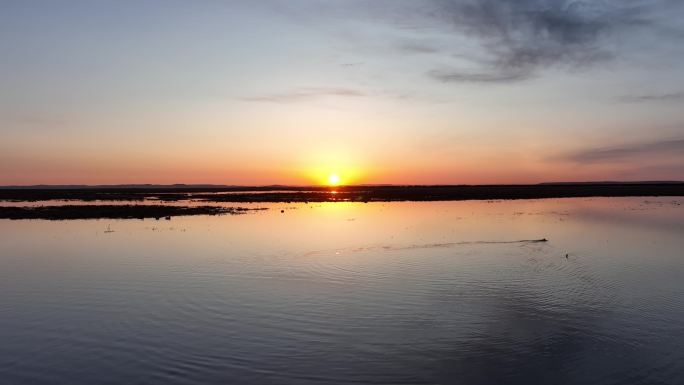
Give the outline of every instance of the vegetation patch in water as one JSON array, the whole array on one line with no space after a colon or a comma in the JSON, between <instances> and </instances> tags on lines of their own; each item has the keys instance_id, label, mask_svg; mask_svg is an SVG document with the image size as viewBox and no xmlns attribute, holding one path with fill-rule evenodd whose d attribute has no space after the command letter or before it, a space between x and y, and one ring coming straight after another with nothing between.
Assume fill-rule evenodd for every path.
<instances>
[{"instance_id":1,"label":"vegetation patch in water","mask_svg":"<svg viewBox=\"0 0 684 385\"><path fill-rule=\"evenodd\" d=\"M56 206L16 207L0 207L0 219L36 219L59 220L82 219L142 219L146 218L167 219L176 216L241 214L256 210L265 210L261 208L227 207L211 206L180 206L158 205L60 205Z\"/></svg>"}]
</instances>

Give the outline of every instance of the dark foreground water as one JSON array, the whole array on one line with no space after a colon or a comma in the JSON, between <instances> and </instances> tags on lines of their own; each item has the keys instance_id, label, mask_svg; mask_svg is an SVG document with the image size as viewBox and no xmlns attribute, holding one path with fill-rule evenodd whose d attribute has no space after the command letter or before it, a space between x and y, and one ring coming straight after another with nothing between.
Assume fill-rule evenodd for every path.
<instances>
[{"instance_id":1,"label":"dark foreground water","mask_svg":"<svg viewBox=\"0 0 684 385\"><path fill-rule=\"evenodd\" d=\"M680 198L604 198L493 202L452 202L297 205L271 205L271 210L238 216L173 218L174 220L0 221L0 384L633 384L684 384L684 207ZM547 243L517 242L546 237Z\"/></svg>"}]
</instances>

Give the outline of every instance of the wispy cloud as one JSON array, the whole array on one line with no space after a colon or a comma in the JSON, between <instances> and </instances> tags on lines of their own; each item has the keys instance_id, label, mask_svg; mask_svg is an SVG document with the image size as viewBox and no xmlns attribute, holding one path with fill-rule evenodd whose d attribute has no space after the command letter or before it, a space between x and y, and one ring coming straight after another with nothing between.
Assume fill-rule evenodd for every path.
<instances>
[{"instance_id":1,"label":"wispy cloud","mask_svg":"<svg viewBox=\"0 0 684 385\"><path fill-rule=\"evenodd\" d=\"M0 122L2 125L8 129L13 129L26 132L30 132L35 131L39 132L67 128L72 121L65 116L60 114L45 113L39 112L28 112L30 113L6 114Z\"/></svg>"},{"instance_id":2,"label":"wispy cloud","mask_svg":"<svg viewBox=\"0 0 684 385\"><path fill-rule=\"evenodd\" d=\"M439 0L436 18L449 25L459 34L475 38L481 43L487 58L476 62L477 70L452 69L427 72L429 76L440 81L463 82L481 82L485 83L522 81L533 77L537 71L550 66L585 67L610 59L614 54L602 44L602 39L609 34L626 29L647 25L652 22L646 18L645 4L635 1L612 2L606 1L532 0ZM653 6L665 4L661 1L653 1Z\"/></svg>"},{"instance_id":3,"label":"wispy cloud","mask_svg":"<svg viewBox=\"0 0 684 385\"><path fill-rule=\"evenodd\" d=\"M648 102L665 102L680 101L684 100L684 92L676 92L672 93L652 94L626 95L620 98L620 101L629 103Z\"/></svg>"},{"instance_id":4,"label":"wispy cloud","mask_svg":"<svg viewBox=\"0 0 684 385\"><path fill-rule=\"evenodd\" d=\"M507 71L495 70L486 70L489 72L471 72L453 69L447 70L432 70L428 72L429 76L437 81L446 82L480 83L509 83L516 82L528 79L533 75L527 71L511 70Z\"/></svg>"},{"instance_id":5,"label":"wispy cloud","mask_svg":"<svg viewBox=\"0 0 684 385\"><path fill-rule=\"evenodd\" d=\"M407 40L399 43L394 47L401 52L420 54L424 54L437 53L441 51L439 47L433 43L421 41L413 41Z\"/></svg>"},{"instance_id":6,"label":"wispy cloud","mask_svg":"<svg viewBox=\"0 0 684 385\"><path fill-rule=\"evenodd\" d=\"M600 147L578 151L561 156L561 160L570 161L580 163L620 162L648 156L648 157L663 156L670 157L678 155L684 155L684 137L675 139L647 142L611 147Z\"/></svg>"},{"instance_id":7,"label":"wispy cloud","mask_svg":"<svg viewBox=\"0 0 684 385\"><path fill-rule=\"evenodd\" d=\"M684 34L677 16L684 11L684 2L677 0L425 0L421 1L401 0L360 0L349 3L324 2L307 8L308 19L333 25L348 20L368 20L374 24L397 29L391 36L414 36L400 43L390 40L384 43L402 54L441 54L439 64L424 70L428 78L442 82L512 83L532 79L547 69L553 67L573 70L586 69L622 56L623 50L631 48L620 43L628 40L644 46L670 42L679 43ZM374 35L370 40L376 45L383 35ZM352 42L364 46L366 40Z\"/></svg>"},{"instance_id":8,"label":"wispy cloud","mask_svg":"<svg viewBox=\"0 0 684 385\"><path fill-rule=\"evenodd\" d=\"M355 89L330 87L309 87L305 88L298 88L290 91L279 93L273 93L244 97L240 98L240 100L255 102L280 103L291 103L305 101L327 97L343 97L348 98L363 97L367 95L363 92Z\"/></svg>"}]
</instances>

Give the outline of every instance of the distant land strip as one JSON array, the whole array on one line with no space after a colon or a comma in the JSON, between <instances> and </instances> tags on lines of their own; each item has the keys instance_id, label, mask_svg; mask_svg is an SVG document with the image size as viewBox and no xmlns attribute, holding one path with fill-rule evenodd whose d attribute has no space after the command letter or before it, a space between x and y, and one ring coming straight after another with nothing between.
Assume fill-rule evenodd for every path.
<instances>
[{"instance_id":1,"label":"distant land strip","mask_svg":"<svg viewBox=\"0 0 684 385\"><path fill-rule=\"evenodd\" d=\"M94 201L141 201L152 200L164 202L191 200L199 202L224 202L247 203L273 202L371 202L416 201L483 200L528 199L584 197L684 196L684 182L634 182L624 183L605 183L554 183L530 185L460 185L408 186L389 185L371 186L364 185L331 187L313 186L248 186L244 187L226 186L221 187L182 185L169 186L101 187L53 188L0 188L0 201L29 202L53 200Z\"/></svg>"},{"instance_id":2,"label":"distant land strip","mask_svg":"<svg viewBox=\"0 0 684 385\"><path fill-rule=\"evenodd\" d=\"M147 218L168 219L175 216L241 214L255 210L264 210L251 208L233 207L199 206L140 205L58 205L54 206L24 206L20 207L12 206L0 207L0 219L10 219L14 220L25 219L64 220L87 219L143 219Z\"/></svg>"}]
</instances>

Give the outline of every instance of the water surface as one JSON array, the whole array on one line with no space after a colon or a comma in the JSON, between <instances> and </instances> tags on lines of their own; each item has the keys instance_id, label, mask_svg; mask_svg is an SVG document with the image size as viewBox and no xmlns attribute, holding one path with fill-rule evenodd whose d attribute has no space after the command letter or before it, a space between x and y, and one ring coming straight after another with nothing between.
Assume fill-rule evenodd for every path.
<instances>
[{"instance_id":1,"label":"water surface","mask_svg":"<svg viewBox=\"0 0 684 385\"><path fill-rule=\"evenodd\" d=\"M385 203L265 204L270 210L237 216L185 217L164 220L0 221L0 384L613 384L680 384L684 375L684 209L681 198L598 198L549 200ZM543 238L549 242L523 242Z\"/></svg>"}]
</instances>

